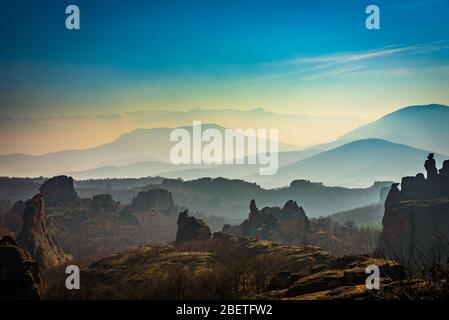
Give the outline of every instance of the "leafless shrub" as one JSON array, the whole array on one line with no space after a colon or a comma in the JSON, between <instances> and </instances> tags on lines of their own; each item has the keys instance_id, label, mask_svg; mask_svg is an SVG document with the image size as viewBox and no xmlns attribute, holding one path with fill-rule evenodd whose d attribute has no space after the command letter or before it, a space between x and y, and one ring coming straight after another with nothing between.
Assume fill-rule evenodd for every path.
<instances>
[{"instance_id":1,"label":"leafless shrub","mask_svg":"<svg viewBox=\"0 0 449 320\"><path fill-rule=\"evenodd\" d=\"M445 300L449 299L449 242L445 239L441 239L430 249L426 248L415 241L406 249L401 246L397 252L387 245L383 244L378 253L385 259L392 259L397 261L405 267L406 271L402 278L390 285L384 293L388 298L406 300Z\"/></svg>"}]
</instances>

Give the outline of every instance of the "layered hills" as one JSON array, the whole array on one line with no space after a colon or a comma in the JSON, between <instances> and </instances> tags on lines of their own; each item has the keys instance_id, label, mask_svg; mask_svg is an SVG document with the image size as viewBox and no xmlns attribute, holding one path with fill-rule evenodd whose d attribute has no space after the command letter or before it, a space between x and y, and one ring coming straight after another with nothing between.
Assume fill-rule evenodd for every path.
<instances>
[{"instance_id":1,"label":"layered hills","mask_svg":"<svg viewBox=\"0 0 449 320\"><path fill-rule=\"evenodd\" d=\"M169 156L171 146L169 136L173 128L138 129L122 135L113 142L84 150L69 150L40 155L15 154L0 156L0 175L13 176L46 176L60 174L70 175L77 179L102 178L163 176L167 178L180 178L187 180L205 177L223 177L233 179L246 179L256 182L264 187L276 187L287 186L293 179L306 179L323 182L328 185L337 185L353 187L367 186L378 180L390 180L399 181L402 176L410 175L420 167L419 159L424 153L433 152L438 154L437 160L446 159L449 152L445 138L447 136L448 106L434 104L428 105L405 107L350 132L330 143L315 145L302 150L292 145L279 144L279 172L273 176L260 176L258 173L259 165L188 165L176 166L170 163ZM215 128L222 132L225 127L204 124L204 128ZM192 126L186 126L186 130L192 130ZM404 158L411 159L406 162L401 162Z\"/></svg>"},{"instance_id":2,"label":"layered hills","mask_svg":"<svg viewBox=\"0 0 449 320\"><path fill-rule=\"evenodd\" d=\"M430 151L418 149L402 144L393 143L386 140L376 139L367 139L354 141L288 165L279 168L277 174L272 176L259 176L253 175L246 178L251 181L256 181L264 186L273 187L284 186L294 179L306 179L323 182L327 185L361 187L370 185L375 181L399 181L401 177L413 174L422 168L422 160ZM441 163L447 156L436 154L436 160Z\"/></svg>"}]
</instances>

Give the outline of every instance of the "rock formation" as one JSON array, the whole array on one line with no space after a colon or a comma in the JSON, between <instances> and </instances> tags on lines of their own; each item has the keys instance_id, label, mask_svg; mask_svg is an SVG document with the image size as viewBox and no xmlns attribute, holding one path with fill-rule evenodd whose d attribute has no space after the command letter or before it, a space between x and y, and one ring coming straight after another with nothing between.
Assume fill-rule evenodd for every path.
<instances>
[{"instance_id":1,"label":"rock formation","mask_svg":"<svg viewBox=\"0 0 449 320\"><path fill-rule=\"evenodd\" d=\"M131 206L131 210L135 212L145 212L153 210L161 211L165 211L170 214L175 212L176 208L172 195L172 194L165 189L158 189L152 189L145 191L139 192L137 196L132 199Z\"/></svg>"},{"instance_id":2,"label":"rock formation","mask_svg":"<svg viewBox=\"0 0 449 320\"><path fill-rule=\"evenodd\" d=\"M42 282L40 272L37 264L26 251L19 247L12 237L6 236L0 240L0 300L32 300L41 299Z\"/></svg>"},{"instance_id":3,"label":"rock formation","mask_svg":"<svg viewBox=\"0 0 449 320\"><path fill-rule=\"evenodd\" d=\"M25 203L21 200L15 202L10 210L5 214L4 219L4 225L10 230L15 233L17 233L21 230L22 224L22 215L24 211L25 207Z\"/></svg>"},{"instance_id":4,"label":"rock formation","mask_svg":"<svg viewBox=\"0 0 449 320\"><path fill-rule=\"evenodd\" d=\"M427 179L421 173L413 177L403 177L400 190L398 184L393 184L385 202L385 211L383 219L383 229L378 246L378 253L382 255L419 265L434 262L430 260L446 260L446 256L442 256L437 252L447 252L449 244L449 181L446 176L449 164L446 160L438 175L432 153L425 162L425 168L427 172Z\"/></svg>"},{"instance_id":5,"label":"rock formation","mask_svg":"<svg viewBox=\"0 0 449 320\"><path fill-rule=\"evenodd\" d=\"M424 166L427 172L427 179L430 180L434 179L438 177L438 173L437 171L436 164L433 153L430 153L428 156L426 161L425 162Z\"/></svg>"},{"instance_id":6,"label":"rock formation","mask_svg":"<svg viewBox=\"0 0 449 320\"><path fill-rule=\"evenodd\" d=\"M177 222L178 228L176 236L176 242L195 240L206 240L211 239L212 235L210 229L203 221L192 216L188 216L188 210L184 210L186 211L180 212Z\"/></svg>"},{"instance_id":7,"label":"rock formation","mask_svg":"<svg viewBox=\"0 0 449 320\"><path fill-rule=\"evenodd\" d=\"M250 212L248 218L241 225L235 226L224 225L223 233L241 235L251 237L256 237L260 239L281 241L289 243L293 241L303 241L304 236L309 233L311 228L310 223L302 207L298 206L296 201L290 200L286 202L282 209L279 207L266 207L261 210L257 208L254 198L250 203Z\"/></svg>"},{"instance_id":8,"label":"rock formation","mask_svg":"<svg viewBox=\"0 0 449 320\"><path fill-rule=\"evenodd\" d=\"M23 226L17 238L17 242L29 252L31 256L35 259L41 268L50 268L63 263L71 259L71 256L65 254L48 231L46 227L45 218L44 199L41 194L38 194L25 203L25 209L23 213Z\"/></svg>"},{"instance_id":9,"label":"rock formation","mask_svg":"<svg viewBox=\"0 0 449 320\"><path fill-rule=\"evenodd\" d=\"M297 202L292 200L288 200L282 209L281 213L279 217L281 221L300 220L304 222L304 227L306 228L310 228L310 223L307 216L306 215L304 210L302 207L298 206Z\"/></svg>"},{"instance_id":10,"label":"rock formation","mask_svg":"<svg viewBox=\"0 0 449 320\"><path fill-rule=\"evenodd\" d=\"M72 178L61 176L46 181L41 188L45 193L44 197L47 229L52 232L53 237L60 245L66 251L78 259L89 258L95 256L102 256L143 243L160 243L174 240L176 233L176 219L179 212L171 194L166 190L156 189L140 192L129 205L123 205L119 202L114 200L111 194L97 194L91 198L80 198L75 191ZM47 197L53 206L49 207L46 201ZM58 190L62 190L58 197Z\"/></svg>"},{"instance_id":11,"label":"rock formation","mask_svg":"<svg viewBox=\"0 0 449 320\"><path fill-rule=\"evenodd\" d=\"M73 206L78 205L81 200L78 196L74 188L73 179L72 177L62 176L57 176L45 181L39 189L45 200L46 206L51 207L58 207Z\"/></svg>"},{"instance_id":12,"label":"rock formation","mask_svg":"<svg viewBox=\"0 0 449 320\"><path fill-rule=\"evenodd\" d=\"M300 179L298 180L294 180L290 183L290 187L296 189L316 188L319 188L324 186L323 183L319 182L311 182L310 180Z\"/></svg>"},{"instance_id":13,"label":"rock formation","mask_svg":"<svg viewBox=\"0 0 449 320\"><path fill-rule=\"evenodd\" d=\"M110 194L99 194L101 195L96 195L91 199L90 204L90 210L93 215L105 215L116 213L120 210L120 202L118 202L114 201L114 200Z\"/></svg>"}]
</instances>

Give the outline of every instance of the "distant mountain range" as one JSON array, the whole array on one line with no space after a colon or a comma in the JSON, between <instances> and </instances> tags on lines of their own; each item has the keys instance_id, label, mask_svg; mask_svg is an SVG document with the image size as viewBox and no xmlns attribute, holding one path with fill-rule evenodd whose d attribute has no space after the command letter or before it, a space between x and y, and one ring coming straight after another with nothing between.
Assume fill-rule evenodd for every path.
<instances>
[{"instance_id":1,"label":"distant mountain range","mask_svg":"<svg viewBox=\"0 0 449 320\"><path fill-rule=\"evenodd\" d=\"M113 142L84 150L69 150L39 155L15 154L0 156L0 176L15 176L20 177L49 176L64 173L82 171L103 167L122 166L150 161L145 165L137 164L136 166L142 168L140 176L147 176L161 172L179 170L179 167L170 165L170 148L176 143L170 143L170 134L174 128L153 128L151 129L137 129L122 135ZM290 151L298 147L279 142L279 151ZM212 124L203 124L202 129L214 128L218 130L224 135L224 127ZM192 133L192 126L181 127ZM130 172L134 172L131 168Z\"/></svg>"},{"instance_id":2,"label":"distant mountain range","mask_svg":"<svg viewBox=\"0 0 449 320\"><path fill-rule=\"evenodd\" d=\"M379 139L367 139L365 140L358 140L285 166L281 167L276 175L270 176L262 176L254 175L244 178L249 181L256 181L265 187L279 187L287 185L294 179L307 179L322 182L326 185L360 187L371 185L375 181L400 181L401 177L415 174L424 171L423 164L429 151L419 149ZM449 157L437 154L435 157L439 167L443 161Z\"/></svg>"},{"instance_id":3,"label":"distant mountain range","mask_svg":"<svg viewBox=\"0 0 449 320\"><path fill-rule=\"evenodd\" d=\"M239 165L175 165L167 162L145 161L124 165L116 165L104 166L97 168L81 171L73 171L63 173L78 179L99 179L112 177L119 178L139 178L145 176L163 176L167 178L181 178L185 180L196 179L203 177L209 177L213 178L220 177L224 177L232 179L252 174L258 173L259 165L249 164L246 156L243 164ZM303 159L319 153L321 150L315 150L309 149L302 151L286 151L278 153L279 165L283 166Z\"/></svg>"},{"instance_id":4,"label":"distant mountain range","mask_svg":"<svg viewBox=\"0 0 449 320\"><path fill-rule=\"evenodd\" d=\"M169 158L171 145L168 139L172 128L137 129L121 136L111 143L84 150L69 150L38 156L19 154L0 156L0 175L11 176L46 176L60 174L68 174L78 179L118 177L142 177L159 175L170 178L195 179L203 177L219 177L247 179L260 184L264 187L280 187L288 185L293 179L306 179L323 182L328 185L338 185L354 187L371 185L376 180L399 180L402 176L413 175L417 172L423 172L423 163L428 152L435 152L439 165L449 152L449 125L449 107L441 105L431 105L406 107L387 115L372 123L363 126L342 136L334 141L297 151L295 146L280 143L279 148L279 170L275 176L262 176L258 174L259 165L187 165L177 166L170 163ZM203 129L215 128L222 132L226 129L220 126L203 124ZM192 126L185 126L187 130L191 132ZM258 114L262 111L258 110L252 111ZM268 122L270 112L266 114Z\"/></svg>"},{"instance_id":5,"label":"distant mountain range","mask_svg":"<svg viewBox=\"0 0 449 320\"><path fill-rule=\"evenodd\" d=\"M444 105L434 104L429 105L415 106L407 107L387 115L376 121L358 128L342 136L337 140L340 142L345 142L371 138L378 138L401 144L405 144L416 148L423 149L442 154L449 154L449 107Z\"/></svg>"},{"instance_id":6,"label":"distant mountain range","mask_svg":"<svg viewBox=\"0 0 449 320\"><path fill-rule=\"evenodd\" d=\"M329 141L368 122L366 119L350 116L321 116L298 114L285 114L268 111L262 108L243 110L233 108L219 109L197 109L184 111L174 110L146 110L134 112L63 116L57 114L45 116L28 117L6 117L0 116L0 138L0 155L17 153L43 154L59 150L77 149L81 150L94 147L115 140L118 134L132 131L136 128L173 128L191 125L193 121L201 120L203 124L212 123L227 128L278 128L280 140L289 144L302 147L314 145L323 141ZM5 138L14 136L14 140Z\"/></svg>"},{"instance_id":7,"label":"distant mountain range","mask_svg":"<svg viewBox=\"0 0 449 320\"><path fill-rule=\"evenodd\" d=\"M240 178L251 182L255 182L267 188L288 186L293 179L304 179L322 182L327 185L351 187L366 187L377 181L400 181L401 177L424 171L423 164L429 151L416 148L379 139L367 139L350 142L327 151L314 150L308 149L303 151L279 152L279 168L277 174L270 176L261 176L258 171L259 165L244 164L240 165L183 165L179 166L168 163L149 161L140 162L122 166L107 166L79 172L64 172L76 179L100 178L115 177L121 178L130 177L155 176L157 175L169 178L181 178L185 180L197 179L203 177L224 177L232 179ZM447 157L436 153L436 159L439 165Z\"/></svg>"}]
</instances>

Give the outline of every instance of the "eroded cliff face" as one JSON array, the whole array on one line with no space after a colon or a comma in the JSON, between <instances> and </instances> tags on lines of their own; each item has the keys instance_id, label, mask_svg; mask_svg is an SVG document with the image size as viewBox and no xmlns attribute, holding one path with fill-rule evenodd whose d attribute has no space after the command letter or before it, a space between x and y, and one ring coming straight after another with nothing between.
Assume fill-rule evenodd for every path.
<instances>
[{"instance_id":1,"label":"eroded cliff face","mask_svg":"<svg viewBox=\"0 0 449 320\"><path fill-rule=\"evenodd\" d=\"M64 252L59 246L51 234L47 229L45 219L45 215L44 200L42 194L39 193L30 200L26 201L23 216L23 223L22 228L17 238L17 242L28 251L32 258L36 260L40 267L45 268L51 268L61 264L71 259L72 257Z\"/></svg>"},{"instance_id":2,"label":"eroded cliff face","mask_svg":"<svg viewBox=\"0 0 449 320\"><path fill-rule=\"evenodd\" d=\"M431 259L442 260L446 260L446 256L440 256L441 253L447 254L449 234L449 199L445 198L440 199L415 201L417 200L410 200L397 203L386 207L383 222L384 228L379 243L379 249L382 253L401 260L413 260L420 264L432 262Z\"/></svg>"},{"instance_id":3,"label":"eroded cliff face","mask_svg":"<svg viewBox=\"0 0 449 320\"><path fill-rule=\"evenodd\" d=\"M419 174L414 177L403 177L400 190L398 184L393 184L385 202L385 211L383 219L383 228L378 247L378 254L403 261L408 264L421 265L435 262L446 261L449 244L449 163L447 159L443 164L443 168L437 171L431 154L425 164L427 172L427 179L423 174Z\"/></svg>"}]
</instances>

